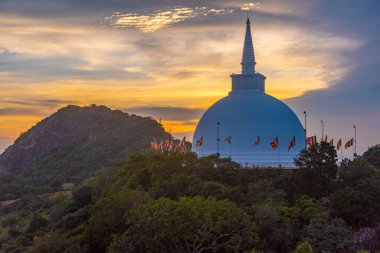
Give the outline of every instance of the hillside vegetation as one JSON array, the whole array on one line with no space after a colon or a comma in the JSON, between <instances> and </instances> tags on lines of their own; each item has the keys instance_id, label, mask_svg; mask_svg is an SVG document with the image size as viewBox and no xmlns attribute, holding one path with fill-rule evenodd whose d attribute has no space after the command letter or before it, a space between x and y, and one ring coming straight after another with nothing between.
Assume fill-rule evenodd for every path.
<instances>
[{"instance_id":1,"label":"hillside vegetation","mask_svg":"<svg viewBox=\"0 0 380 253\"><path fill-rule=\"evenodd\" d=\"M62 252L79 253L170 252L174 253L191 252L197 253L226 252L296 252L347 253L362 250L373 252L380 247L380 169L370 164L365 157L359 157L352 161L345 160L341 165L336 165L336 150L327 143L321 143L310 147L307 151L303 151L297 160L298 170L264 169L245 169L227 159L219 159L214 156L199 158L193 153L185 154L165 154L155 155L149 152L134 154L116 170L104 170L91 180L87 180L70 192L58 192L48 197L28 196L18 208L0 208L0 238L3 252L58 253Z\"/></svg>"},{"instance_id":2,"label":"hillside vegetation","mask_svg":"<svg viewBox=\"0 0 380 253\"><path fill-rule=\"evenodd\" d=\"M80 182L95 175L98 170L121 165L129 155L136 152L146 150L153 139L172 139L171 135L165 132L162 126L156 121L151 118L132 115L116 110L112 110L104 106L94 106L82 107L70 105L59 110L43 120L23 134L0 156L0 200L14 198L27 193L41 193L59 190L63 184L69 185Z\"/></svg>"}]
</instances>

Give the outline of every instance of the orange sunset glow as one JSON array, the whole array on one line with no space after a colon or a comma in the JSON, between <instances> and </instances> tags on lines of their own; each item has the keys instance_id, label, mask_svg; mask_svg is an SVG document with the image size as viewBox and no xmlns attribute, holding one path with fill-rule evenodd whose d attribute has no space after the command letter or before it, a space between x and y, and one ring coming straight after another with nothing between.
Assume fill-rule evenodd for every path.
<instances>
[{"instance_id":1,"label":"orange sunset glow","mask_svg":"<svg viewBox=\"0 0 380 253\"><path fill-rule=\"evenodd\" d=\"M61 16L41 15L29 15L22 11L5 13L0 9L0 55L7 63L1 66L0 77L0 123L1 149L11 144L15 138L42 119L67 104L87 105L98 104L133 113L129 108L139 108L138 114L160 118L166 130L178 136L183 135L191 137L201 113L216 101L227 94L230 89L230 74L239 71L244 30L244 20L247 14L251 15L258 71L267 74L267 93L283 100L302 98L305 93L332 88L355 67L347 53L362 48L364 41L344 33L334 33L322 27L303 24L301 20L310 14L313 6L307 4L297 5L270 2L221 2L217 4L210 1L202 5L188 4L168 5L146 8L98 10L97 14L89 13L72 19ZM149 113L149 108L155 107L178 108L192 112L184 118L171 116L160 112ZM300 105L298 112L303 110ZM147 113L142 108L148 108Z\"/></svg>"}]
</instances>

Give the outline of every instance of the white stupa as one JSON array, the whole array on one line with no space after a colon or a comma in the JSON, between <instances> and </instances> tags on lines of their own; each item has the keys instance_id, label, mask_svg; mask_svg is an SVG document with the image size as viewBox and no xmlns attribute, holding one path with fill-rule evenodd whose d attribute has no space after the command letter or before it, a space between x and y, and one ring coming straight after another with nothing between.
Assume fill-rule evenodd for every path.
<instances>
[{"instance_id":1,"label":"white stupa","mask_svg":"<svg viewBox=\"0 0 380 253\"><path fill-rule=\"evenodd\" d=\"M213 154L217 154L221 157L231 157L231 159L243 165L254 166L272 166L293 167L293 162L294 158L305 146L305 136L304 129L298 118L292 110L283 102L265 93L265 81L266 77L255 70L256 63L252 41L250 25L249 19L247 19L244 45L241 65L242 69L241 74L232 74L232 89L227 96L219 100L208 109L201 118L196 128L193 139L193 150L200 156L204 156ZM276 149L272 148L271 142L275 140L278 136L278 145ZM295 145L289 150L289 146L294 136L295 140ZM259 136L260 143L253 147ZM202 145L195 145L202 138ZM225 139L231 135L230 143Z\"/></svg>"}]
</instances>

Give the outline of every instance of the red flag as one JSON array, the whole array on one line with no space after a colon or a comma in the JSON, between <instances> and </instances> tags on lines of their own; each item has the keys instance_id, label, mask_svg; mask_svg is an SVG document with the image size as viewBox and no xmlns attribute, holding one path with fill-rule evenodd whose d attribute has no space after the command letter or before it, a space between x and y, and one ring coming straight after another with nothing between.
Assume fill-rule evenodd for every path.
<instances>
[{"instance_id":1,"label":"red flag","mask_svg":"<svg viewBox=\"0 0 380 253\"><path fill-rule=\"evenodd\" d=\"M163 150L164 146L164 143L161 139L161 141L158 145L158 149Z\"/></svg>"},{"instance_id":2,"label":"red flag","mask_svg":"<svg viewBox=\"0 0 380 253\"><path fill-rule=\"evenodd\" d=\"M314 145L316 142L316 136L310 136L312 137L308 137L306 140L306 144L309 145Z\"/></svg>"},{"instance_id":3,"label":"red flag","mask_svg":"<svg viewBox=\"0 0 380 253\"><path fill-rule=\"evenodd\" d=\"M295 136L294 136L291 141L288 147L288 151L290 151L291 148L295 146Z\"/></svg>"},{"instance_id":4,"label":"red flag","mask_svg":"<svg viewBox=\"0 0 380 253\"><path fill-rule=\"evenodd\" d=\"M337 143L337 150L340 150L342 144L342 140L340 139Z\"/></svg>"},{"instance_id":5,"label":"red flag","mask_svg":"<svg viewBox=\"0 0 380 253\"><path fill-rule=\"evenodd\" d=\"M201 137L198 141L197 139L196 146L197 147L201 147L203 144L203 136L201 136Z\"/></svg>"},{"instance_id":6,"label":"red flag","mask_svg":"<svg viewBox=\"0 0 380 253\"><path fill-rule=\"evenodd\" d=\"M168 150L169 152L173 151L173 149L174 141L172 140L171 139Z\"/></svg>"},{"instance_id":7,"label":"red flag","mask_svg":"<svg viewBox=\"0 0 380 253\"><path fill-rule=\"evenodd\" d=\"M150 149L152 150L156 150L157 144L156 140L155 140L151 142L150 145Z\"/></svg>"},{"instance_id":8,"label":"red flag","mask_svg":"<svg viewBox=\"0 0 380 253\"><path fill-rule=\"evenodd\" d=\"M255 142L252 146L253 147L254 147L260 144L260 136L258 136Z\"/></svg>"},{"instance_id":9,"label":"red flag","mask_svg":"<svg viewBox=\"0 0 380 253\"><path fill-rule=\"evenodd\" d=\"M170 144L169 140L165 140L164 145L164 147L167 151L169 148L169 144Z\"/></svg>"},{"instance_id":10,"label":"red flag","mask_svg":"<svg viewBox=\"0 0 380 253\"><path fill-rule=\"evenodd\" d=\"M175 145L174 148L174 153L176 153L180 148L180 143L179 143Z\"/></svg>"},{"instance_id":11,"label":"red flag","mask_svg":"<svg viewBox=\"0 0 380 253\"><path fill-rule=\"evenodd\" d=\"M185 145L186 140L186 136L184 136L179 145L181 146L181 147Z\"/></svg>"},{"instance_id":12,"label":"red flag","mask_svg":"<svg viewBox=\"0 0 380 253\"><path fill-rule=\"evenodd\" d=\"M345 145L345 149L349 148L349 147L353 146L353 138L352 138L348 141L347 142Z\"/></svg>"},{"instance_id":13,"label":"red flag","mask_svg":"<svg viewBox=\"0 0 380 253\"><path fill-rule=\"evenodd\" d=\"M277 149L278 145L278 136L270 143L271 145L273 150Z\"/></svg>"}]
</instances>

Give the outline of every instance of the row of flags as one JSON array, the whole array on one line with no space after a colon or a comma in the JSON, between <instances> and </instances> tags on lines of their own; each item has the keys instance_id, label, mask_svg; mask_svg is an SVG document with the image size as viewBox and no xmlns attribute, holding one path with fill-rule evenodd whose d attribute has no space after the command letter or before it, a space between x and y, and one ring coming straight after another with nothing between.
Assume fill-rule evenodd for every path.
<instances>
[{"instance_id":1,"label":"row of flags","mask_svg":"<svg viewBox=\"0 0 380 253\"><path fill-rule=\"evenodd\" d=\"M162 138L160 142L157 142L157 140L153 140L150 144L150 149L154 152L158 151L163 153L166 152L172 153L170 152L177 153L181 153L186 154L188 151L186 145L186 135L180 142L176 142L173 140L162 140Z\"/></svg>"},{"instance_id":2,"label":"row of flags","mask_svg":"<svg viewBox=\"0 0 380 253\"><path fill-rule=\"evenodd\" d=\"M178 153L186 154L188 151L186 145L186 135L180 142L176 142L173 140L162 140L158 143L156 139L150 143L150 149L154 152L158 151L161 152ZM316 136L311 136L306 138L306 144L310 146L316 144L317 140ZM273 150L276 150L279 146L279 138L277 135L270 144ZM289 151L296 146L296 139L294 135L288 146L288 151ZM353 146L354 142L353 138L352 138L346 142L344 147L347 149ZM197 142L196 140L196 147L202 147L204 143L203 140L203 135ZM260 136L257 136L256 140L252 146L254 148L259 145L260 145L261 141ZM230 135L225 138L225 142L231 145L232 143L232 136ZM342 139L339 139L336 145L337 150L340 150L342 146ZM328 142L332 146L334 146L334 141L332 138L329 142L327 136L325 136L324 142Z\"/></svg>"},{"instance_id":3,"label":"row of flags","mask_svg":"<svg viewBox=\"0 0 380 253\"><path fill-rule=\"evenodd\" d=\"M306 137L306 144L310 146L311 145L313 145L317 143L317 138L316 136ZM277 149L279 145L279 139L277 135L276 137L270 144L273 150ZM288 146L288 151L290 151L296 144L296 139L294 135ZM352 137L351 139L347 141L345 145L345 149L349 148L353 145L354 141ZM201 136L201 137L196 143L196 147L200 147L203 146L203 136ZM260 136L258 136L252 146L253 148L259 145L260 143ZM326 134L324 142L328 142L331 146L334 146L334 141L332 138L329 142ZM232 136L230 135L225 138L226 142L230 144L232 143ZM337 143L337 150L341 150L340 149L342 145L342 139L338 139L340 140Z\"/></svg>"},{"instance_id":4,"label":"row of flags","mask_svg":"<svg viewBox=\"0 0 380 253\"><path fill-rule=\"evenodd\" d=\"M273 150L276 150L278 148L279 144L279 139L277 135L276 138L270 143ZM296 139L294 135L290 142L288 146L288 151L290 151L294 146L295 148L296 143ZM255 145L256 147L256 143L255 141ZM258 139L259 141L259 136Z\"/></svg>"},{"instance_id":5,"label":"row of flags","mask_svg":"<svg viewBox=\"0 0 380 253\"><path fill-rule=\"evenodd\" d=\"M273 150L275 150L277 149L279 144L279 140L278 135L270 144ZM289 146L288 147L288 151L292 150L290 149L294 147L295 147L296 143L295 136L291 139ZM196 147L202 147L203 143L203 137L202 135L200 139L196 141ZM259 145L260 143L260 137L259 135L252 146L253 148ZM233 143L232 142L232 136L230 135L225 138L225 142L226 142L229 144Z\"/></svg>"},{"instance_id":6,"label":"row of flags","mask_svg":"<svg viewBox=\"0 0 380 253\"><path fill-rule=\"evenodd\" d=\"M316 136L310 136L312 137L307 137L306 142L307 145L312 145L318 142ZM352 138L345 143L345 149L347 149L353 146L354 142L354 139ZM325 142L329 143L332 146L334 146L334 142L333 137L329 142L326 134L324 141ZM340 150L342 146L342 139L339 139L339 140L336 145L337 150Z\"/></svg>"}]
</instances>

